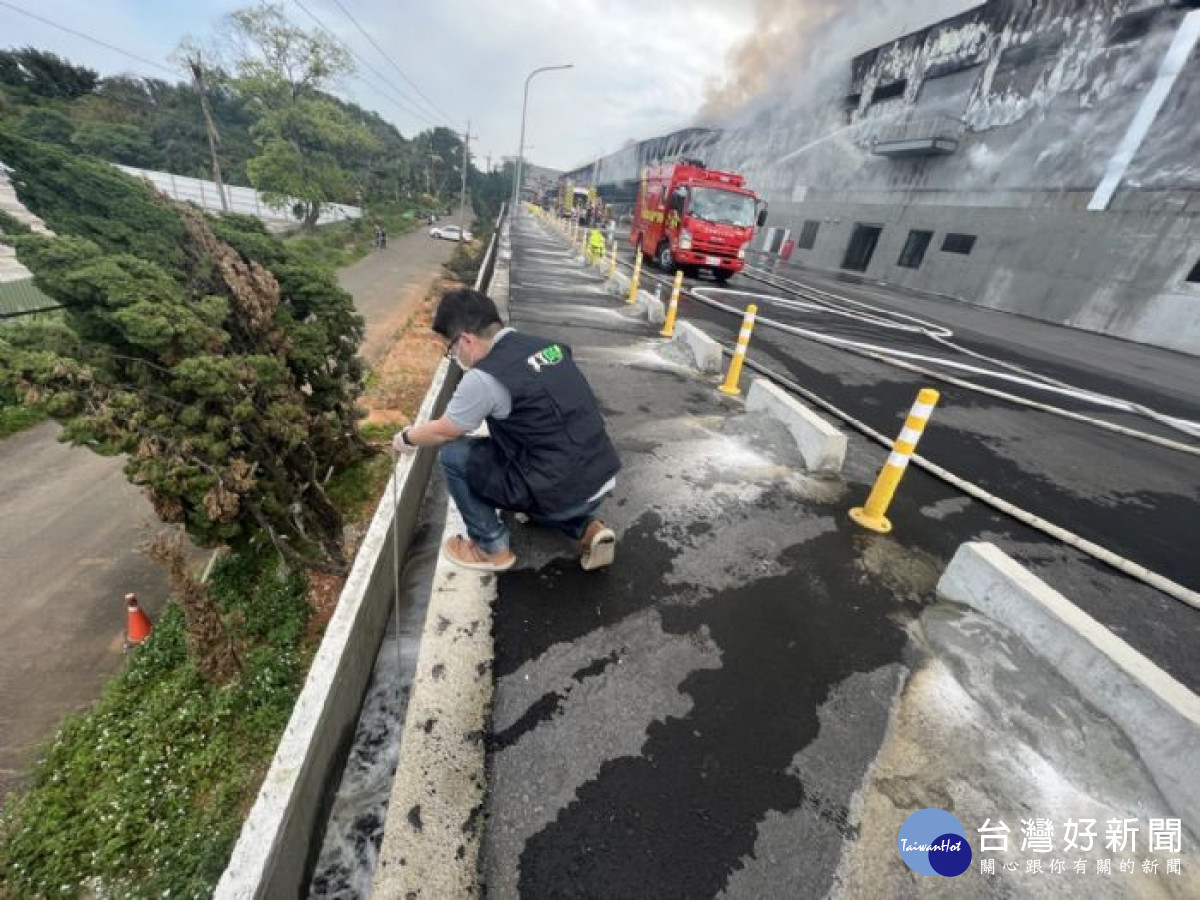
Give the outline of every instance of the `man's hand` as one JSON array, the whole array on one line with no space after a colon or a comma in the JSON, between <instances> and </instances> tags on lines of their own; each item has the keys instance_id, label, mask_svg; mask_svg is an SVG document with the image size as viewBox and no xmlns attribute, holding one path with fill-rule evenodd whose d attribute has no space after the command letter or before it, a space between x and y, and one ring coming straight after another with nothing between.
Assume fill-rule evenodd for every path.
<instances>
[{"instance_id":1,"label":"man's hand","mask_svg":"<svg viewBox=\"0 0 1200 900\"><path fill-rule=\"evenodd\" d=\"M418 448L407 440L407 435L408 429L406 428L395 434L392 443L393 450L398 453L415 453Z\"/></svg>"}]
</instances>

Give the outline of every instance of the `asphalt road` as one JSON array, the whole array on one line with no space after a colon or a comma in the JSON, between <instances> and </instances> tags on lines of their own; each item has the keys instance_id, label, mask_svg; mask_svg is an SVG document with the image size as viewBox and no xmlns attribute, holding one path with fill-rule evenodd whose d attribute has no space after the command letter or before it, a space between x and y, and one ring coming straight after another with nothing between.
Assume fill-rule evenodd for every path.
<instances>
[{"instance_id":1,"label":"asphalt road","mask_svg":"<svg viewBox=\"0 0 1200 900\"><path fill-rule=\"evenodd\" d=\"M427 227L422 226L406 234L390 238L387 249L373 252L354 264L338 272L339 284L354 297L356 308L366 321L366 330L360 353L368 363L375 363L391 344L396 331L402 328L434 278L442 272L442 266L451 256L456 246L454 242L429 237Z\"/></svg>"},{"instance_id":2,"label":"asphalt road","mask_svg":"<svg viewBox=\"0 0 1200 900\"><path fill-rule=\"evenodd\" d=\"M152 617L160 610L168 589L159 567L135 551L158 527L157 517L142 493L125 479L121 461L58 443L59 425L45 423L0 442L0 796L17 787L40 742L51 734L62 717L91 703L121 662L125 620L124 593L135 591Z\"/></svg>"},{"instance_id":3,"label":"asphalt road","mask_svg":"<svg viewBox=\"0 0 1200 900\"><path fill-rule=\"evenodd\" d=\"M1200 458L967 390L759 324L751 342L749 357L796 381L882 433L894 437L921 386L937 387L942 396L918 448L919 454L992 493L1195 591L1200 591L1200 554L1196 553L1194 530L1200 494ZM955 341L978 352L1012 362L1083 389L1131 400L1172 416L1200 422L1200 360L1187 355L946 300L923 297L873 284L860 284L785 267L778 270L792 280L951 328ZM1025 556L1052 585L1191 688L1200 691L1200 657L1193 650L1200 633L1200 612L1003 517L993 526L978 517L975 505L967 504L943 533L1020 534ZM713 294L732 306L758 302L761 316L879 345L988 365L917 336L782 307L766 299ZM1137 415L1104 409L1007 382L972 376L970 380L1197 447L1200 441ZM927 528L918 513L924 477L910 468L890 516L897 529ZM735 317L685 298L679 315L729 344L737 328ZM739 274L725 287L757 293L784 293ZM711 280L687 279L689 286L716 287Z\"/></svg>"},{"instance_id":4,"label":"asphalt road","mask_svg":"<svg viewBox=\"0 0 1200 900\"><path fill-rule=\"evenodd\" d=\"M853 526L845 511L864 497L884 452L853 433L842 477L818 478L803 473L786 432L719 394L621 301L603 292L596 273L579 271L554 235L528 220L514 230L511 319L520 330L567 341L597 394L624 466L602 515L618 531L617 562L601 572L582 573L567 542L534 527L514 529L515 569L499 576L495 620L495 701L488 743L489 792L482 866L487 897L1014 897L1185 897L1199 886L1192 822L1185 826L1184 878L1094 876L1096 852L1084 853L1090 874L1058 879L1004 873L1001 865L1019 862L1021 818L1158 817L1169 807L1124 736L1004 626L937 598L935 581L961 542L989 539L1073 598L1087 593L1145 613L1154 595L911 469L892 535L876 535ZM954 811L975 848L984 820L1005 820L1013 832L1011 853L997 854L995 878L973 867L952 882L915 875L900 860L895 839L907 815L928 806ZM1178 647L1195 646L1196 626L1192 623ZM846 365L833 355L821 361L841 373ZM867 387L881 380L866 369Z\"/></svg>"}]
</instances>

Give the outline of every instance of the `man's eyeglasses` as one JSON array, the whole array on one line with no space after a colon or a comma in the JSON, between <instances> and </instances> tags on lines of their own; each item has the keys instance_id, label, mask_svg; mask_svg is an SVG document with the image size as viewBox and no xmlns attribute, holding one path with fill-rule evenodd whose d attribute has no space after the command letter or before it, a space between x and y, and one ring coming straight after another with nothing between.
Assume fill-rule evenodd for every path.
<instances>
[{"instance_id":1,"label":"man's eyeglasses","mask_svg":"<svg viewBox=\"0 0 1200 900\"><path fill-rule=\"evenodd\" d=\"M454 358L454 350L463 335L461 333L453 339L448 345L445 352L445 358L453 360Z\"/></svg>"}]
</instances>

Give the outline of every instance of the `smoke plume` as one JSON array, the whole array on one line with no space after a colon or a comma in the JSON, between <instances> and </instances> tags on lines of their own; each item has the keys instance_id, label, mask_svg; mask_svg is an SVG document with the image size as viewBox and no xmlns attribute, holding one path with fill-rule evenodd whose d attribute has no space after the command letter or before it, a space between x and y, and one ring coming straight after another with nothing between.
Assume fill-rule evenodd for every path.
<instances>
[{"instance_id":1,"label":"smoke plume","mask_svg":"<svg viewBox=\"0 0 1200 900\"><path fill-rule=\"evenodd\" d=\"M857 54L902 35L981 4L979 0L929 0L915 5L908 0L755 0L756 29L728 52L725 77L710 84L697 118L700 124L721 125L742 117L751 109L785 97L794 102L824 92L831 77L849 81L849 61Z\"/></svg>"}]
</instances>

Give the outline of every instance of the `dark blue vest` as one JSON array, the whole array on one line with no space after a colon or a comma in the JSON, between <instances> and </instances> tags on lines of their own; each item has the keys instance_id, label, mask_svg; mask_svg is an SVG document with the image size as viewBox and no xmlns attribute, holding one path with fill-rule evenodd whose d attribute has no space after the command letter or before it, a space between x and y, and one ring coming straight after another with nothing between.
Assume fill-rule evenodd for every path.
<instances>
[{"instance_id":1,"label":"dark blue vest","mask_svg":"<svg viewBox=\"0 0 1200 900\"><path fill-rule=\"evenodd\" d=\"M607 435L599 406L586 380L572 360L570 348L566 344L509 331L475 367L497 379L512 395L511 413L506 419L487 418L491 440L472 442L467 471L468 486L480 497L502 509L550 515L572 509L595 495L620 468L619 458Z\"/></svg>"}]
</instances>

